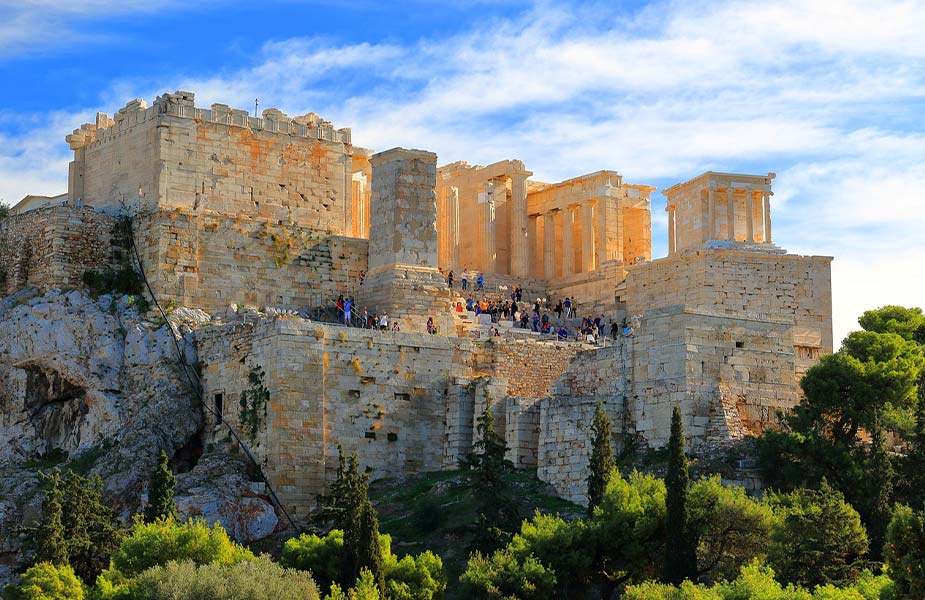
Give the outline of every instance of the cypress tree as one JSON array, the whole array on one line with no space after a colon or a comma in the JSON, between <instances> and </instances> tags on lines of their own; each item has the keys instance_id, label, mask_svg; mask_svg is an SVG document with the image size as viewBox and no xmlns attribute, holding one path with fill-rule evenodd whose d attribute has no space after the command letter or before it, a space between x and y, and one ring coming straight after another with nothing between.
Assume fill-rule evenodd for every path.
<instances>
[{"instance_id":1,"label":"cypress tree","mask_svg":"<svg viewBox=\"0 0 925 600\"><path fill-rule=\"evenodd\" d=\"M371 504L366 500L362 509L357 557L357 563L359 574L364 569L368 569L372 574L379 588L381 598L385 598L385 574L383 566L383 558L379 541L379 527L377 515Z\"/></svg>"},{"instance_id":2,"label":"cypress tree","mask_svg":"<svg viewBox=\"0 0 925 600\"><path fill-rule=\"evenodd\" d=\"M598 401L592 426L592 450L590 460L590 473L588 479L588 515L593 514L593 509L600 504L611 472L615 465L611 443L611 421L603 409L602 402Z\"/></svg>"},{"instance_id":3,"label":"cypress tree","mask_svg":"<svg viewBox=\"0 0 925 600\"><path fill-rule=\"evenodd\" d=\"M666 499L666 542L665 547L664 578L666 583L678 585L686 579L696 580L696 548L691 529L688 502L689 481L688 462L685 452L682 421L679 407L673 408L669 445L669 460L666 481L667 494Z\"/></svg>"},{"instance_id":4,"label":"cypress tree","mask_svg":"<svg viewBox=\"0 0 925 600\"><path fill-rule=\"evenodd\" d=\"M145 508L144 515L144 521L150 523L160 518L176 517L176 505L174 501L174 494L176 479L169 466L166 452L161 449L158 465L153 471L150 479L148 503Z\"/></svg>"},{"instance_id":5,"label":"cypress tree","mask_svg":"<svg viewBox=\"0 0 925 600\"><path fill-rule=\"evenodd\" d=\"M476 450L463 465L470 469L470 480L479 515L474 548L486 553L493 551L505 541L513 527L517 526L518 510L505 476L513 467L512 463L505 458L507 448L504 438L496 431L490 401L476 421L480 440L474 444Z\"/></svg>"},{"instance_id":6,"label":"cypress tree","mask_svg":"<svg viewBox=\"0 0 925 600\"><path fill-rule=\"evenodd\" d=\"M874 426L873 437L866 476L871 480L869 495L870 508L867 517L867 528L870 544L870 555L873 560L881 560L888 526L892 515L892 507L894 470L886 449L885 437L881 428L878 423Z\"/></svg>"},{"instance_id":7,"label":"cypress tree","mask_svg":"<svg viewBox=\"0 0 925 600\"><path fill-rule=\"evenodd\" d=\"M111 508L102 502L102 479L97 475L87 478L70 471L64 481L64 493L62 517L67 542L69 562L78 576L84 581L94 581L99 573L108 566L110 556L119 546L122 533L115 515Z\"/></svg>"},{"instance_id":8,"label":"cypress tree","mask_svg":"<svg viewBox=\"0 0 925 600\"><path fill-rule=\"evenodd\" d=\"M43 510L44 520L37 533L37 541L36 562L48 562L57 566L68 565L68 556L64 525L62 500L63 494L63 484L60 472L56 470L42 476L46 483L46 497L43 503Z\"/></svg>"}]
</instances>

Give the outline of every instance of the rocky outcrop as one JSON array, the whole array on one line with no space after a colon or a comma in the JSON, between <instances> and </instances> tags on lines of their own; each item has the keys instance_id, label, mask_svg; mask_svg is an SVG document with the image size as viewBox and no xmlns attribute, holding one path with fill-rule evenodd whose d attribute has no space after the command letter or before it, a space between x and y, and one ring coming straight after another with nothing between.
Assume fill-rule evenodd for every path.
<instances>
[{"instance_id":1,"label":"rocky outcrop","mask_svg":"<svg viewBox=\"0 0 925 600\"><path fill-rule=\"evenodd\" d=\"M221 521L239 540L255 540L274 531L277 521L271 505L261 497L263 490L247 481L241 461L219 453L200 461L203 413L190 382L198 361L192 332L212 320L202 311L180 308L170 312L168 323L143 317L132 297L103 296L94 300L77 291L39 293L27 289L0 301L0 585L4 581L3 564L9 569L27 559L22 550L26 535L22 530L42 517L39 472L57 466L102 476L106 498L126 521L144 502L149 475L162 448L173 458L178 474L178 500L181 516L202 516L210 522Z\"/></svg>"}]
</instances>

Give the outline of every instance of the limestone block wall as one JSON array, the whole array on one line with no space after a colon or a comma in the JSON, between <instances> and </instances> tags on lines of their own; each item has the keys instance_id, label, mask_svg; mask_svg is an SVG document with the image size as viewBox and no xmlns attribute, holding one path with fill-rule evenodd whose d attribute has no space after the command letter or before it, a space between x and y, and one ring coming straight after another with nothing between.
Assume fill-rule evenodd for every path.
<instances>
[{"instance_id":1,"label":"limestone block wall","mask_svg":"<svg viewBox=\"0 0 925 600\"><path fill-rule=\"evenodd\" d=\"M208 328L199 334L198 345L203 367L203 386L206 399L214 403L216 394L222 394L224 417L240 431L242 426L239 404L241 393L253 388L250 376L254 369L261 369L269 400L256 438L256 452L283 502L300 516L314 508L316 498L335 477L338 443L349 453L358 452L361 464L373 478L441 469L445 462L447 397L461 390L455 379L468 371L468 353L458 345L469 343L425 334L384 333L322 325L303 320L263 320L249 330L242 324ZM220 443L224 434L211 420L206 429L213 434L212 443Z\"/></svg>"},{"instance_id":2,"label":"limestone block wall","mask_svg":"<svg viewBox=\"0 0 925 600\"><path fill-rule=\"evenodd\" d=\"M7 295L25 287L36 287L44 291L55 288L74 288L83 287L82 275L88 270L102 270L114 265L115 256L112 246L112 232L116 222L115 218L95 211L91 208L68 205L42 208L18 215L12 215L0 222L0 291Z\"/></svg>"},{"instance_id":3,"label":"limestone block wall","mask_svg":"<svg viewBox=\"0 0 925 600\"><path fill-rule=\"evenodd\" d=\"M213 105L211 111L194 107L193 93L163 94L150 109L141 101L134 101L113 116L98 115L96 125L85 125L67 138L75 152L69 186L69 196L114 211L125 205L146 210L162 208L200 208L233 214L247 212L268 219L290 222L331 234L343 235L353 233L351 195L353 166L349 130L336 130L314 114L290 119L275 109L266 110L262 119L249 117L245 111L234 111L223 105Z\"/></svg>"},{"instance_id":4,"label":"limestone block wall","mask_svg":"<svg viewBox=\"0 0 925 600\"><path fill-rule=\"evenodd\" d=\"M627 277L625 297L629 314L639 315L648 310L675 305L700 306L715 314L743 315L774 320L783 319L793 323L794 346L812 349L812 354L831 353L833 348L830 257L806 256L715 249L692 251L631 268Z\"/></svg>"},{"instance_id":5,"label":"limestone block wall","mask_svg":"<svg viewBox=\"0 0 925 600\"><path fill-rule=\"evenodd\" d=\"M535 398L514 398L508 397L505 401L505 438L508 449L507 458L514 464L515 468L537 468L540 428L540 400Z\"/></svg>"},{"instance_id":6,"label":"limestone block wall","mask_svg":"<svg viewBox=\"0 0 925 600\"><path fill-rule=\"evenodd\" d=\"M204 210L175 209L142 215L135 220L135 234L147 274L161 302L172 301L179 305L199 308L212 312L223 311L231 303L259 306L312 307L332 304L339 294L355 295L358 289L360 272L367 270L367 240L331 236L295 225L248 215L235 216Z\"/></svg>"},{"instance_id":7,"label":"limestone block wall","mask_svg":"<svg viewBox=\"0 0 925 600\"><path fill-rule=\"evenodd\" d=\"M506 396L520 398L540 398L550 396L554 382L565 372L574 356L579 352L580 347L574 343L556 342L546 342L540 343L524 340L512 340L498 337L489 339L485 346L491 349L489 371L492 376L502 378L507 381Z\"/></svg>"}]
</instances>

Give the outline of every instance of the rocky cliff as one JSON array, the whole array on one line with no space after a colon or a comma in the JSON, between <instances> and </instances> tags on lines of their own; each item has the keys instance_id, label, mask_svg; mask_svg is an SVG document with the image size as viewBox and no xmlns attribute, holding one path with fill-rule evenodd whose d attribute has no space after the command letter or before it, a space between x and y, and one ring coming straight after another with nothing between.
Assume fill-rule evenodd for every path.
<instances>
[{"instance_id":1,"label":"rocky cliff","mask_svg":"<svg viewBox=\"0 0 925 600\"><path fill-rule=\"evenodd\" d=\"M24 529L41 518L40 471L58 467L102 476L107 500L126 521L143 505L149 476L161 448L166 451L178 473L177 502L181 516L201 515L211 522L221 520L230 532L243 541L261 538L274 530L278 520L270 504L261 495L261 485L248 481L243 464L233 457L215 453L204 455L201 440L203 412L184 369L196 370L197 357L192 332L212 321L208 313L180 308L171 312L168 323L144 318L131 297L103 296L94 300L77 291L45 293L25 290L0 301L0 584L29 557L28 534Z\"/></svg>"}]
</instances>

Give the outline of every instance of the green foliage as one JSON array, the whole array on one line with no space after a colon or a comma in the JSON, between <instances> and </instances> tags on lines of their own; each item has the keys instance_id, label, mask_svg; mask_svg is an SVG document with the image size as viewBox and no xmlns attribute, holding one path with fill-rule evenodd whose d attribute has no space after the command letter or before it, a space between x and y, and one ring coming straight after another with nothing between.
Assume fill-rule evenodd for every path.
<instances>
[{"instance_id":1,"label":"green foliage","mask_svg":"<svg viewBox=\"0 0 925 600\"><path fill-rule=\"evenodd\" d=\"M893 305L889 305L877 309L866 311L859 319L859 323L864 330L880 333L893 333L899 335L907 340L925 344L925 317L921 308L909 308Z\"/></svg>"},{"instance_id":2,"label":"green foliage","mask_svg":"<svg viewBox=\"0 0 925 600\"><path fill-rule=\"evenodd\" d=\"M168 463L168 459L165 451L161 450L158 463L150 478L148 502L144 512L144 518L146 522L150 523L162 518L176 518L176 505L174 501L174 491L176 483L176 479Z\"/></svg>"},{"instance_id":3,"label":"green foliage","mask_svg":"<svg viewBox=\"0 0 925 600\"><path fill-rule=\"evenodd\" d=\"M63 503L64 489L63 482L60 472L56 470L43 476L46 486L46 495L43 505L43 513L44 519L39 527L37 538L36 560L60 566L68 565L68 548L63 520Z\"/></svg>"},{"instance_id":4,"label":"green foliage","mask_svg":"<svg viewBox=\"0 0 925 600\"><path fill-rule=\"evenodd\" d=\"M675 406L672 414L669 444L669 461L666 479L666 537L664 567L664 578L668 583L679 584L686 579L695 579L697 574L696 551L696 542L692 536L688 503L689 474L687 458L684 447L683 427L679 408Z\"/></svg>"},{"instance_id":5,"label":"green foliage","mask_svg":"<svg viewBox=\"0 0 925 600\"><path fill-rule=\"evenodd\" d=\"M866 475L865 479L867 484L865 510L865 521L869 538L871 559L881 561L886 532L892 513L893 483L895 474L891 460L887 453L883 431L878 425L872 433L873 438L866 466Z\"/></svg>"},{"instance_id":6,"label":"green foliage","mask_svg":"<svg viewBox=\"0 0 925 600\"><path fill-rule=\"evenodd\" d=\"M391 551L391 538L387 535L379 534L379 548L382 558L387 598L391 600L436 600L442 597L447 586L441 558L428 550L416 556L406 555L400 561ZM336 597L334 588L343 589L337 582L340 576L344 545L343 531L334 529L324 536L304 534L286 541L280 561L282 566L311 572L321 590L331 589L331 595Z\"/></svg>"},{"instance_id":7,"label":"green foliage","mask_svg":"<svg viewBox=\"0 0 925 600\"><path fill-rule=\"evenodd\" d=\"M265 373L260 366L254 368L249 372L248 379L250 387L241 393L238 419L243 432L252 444L257 444L257 436L266 421L267 411L270 395L264 384Z\"/></svg>"},{"instance_id":8,"label":"green foliage","mask_svg":"<svg viewBox=\"0 0 925 600\"><path fill-rule=\"evenodd\" d=\"M3 589L4 596L9 600L83 600L84 592L82 584L69 565L55 565L48 562L40 562L26 570L17 586L8 585Z\"/></svg>"},{"instance_id":9,"label":"green foliage","mask_svg":"<svg viewBox=\"0 0 925 600\"><path fill-rule=\"evenodd\" d=\"M589 467L588 488L588 513L592 515L594 507L600 503L610 474L615 465L611 443L611 422L603 408L602 402L598 402L595 412L592 427L592 450Z\"/></svg>"},{"instance_id":10,"label":"green foliage","mask_svg":"<svg viewBox=\"0 0 925 600\"><path fill-rule=\"evenodd\" d=\"M426 551L416 556L407 555L396 561L394 555L388 558L386 562L386 580L387 590L386 597L392 600L438 600L442 598L446 589L447 583L441 558L432 552Z\"/></svg>"},{"instance_id":11,"label":"green foliage","mask_svg":"<svg viewBox=\"0 0 925 600\"><path fill-rule=\"evenodd\" d=\"M483 411L477 420L477 428L479 439L474 445L476 451L463 462L463 467L467 469L478 506L479 515L474 548L487 553L497 548L510 538L510 533L516 526L519 517L511 489L507 484L505 474L513 470L513 464L504 457L508 449L503 436L495 430L494 419L491 409L491 402L487 402Z\"/></svg>"},{"instance_id":12,"label":"green foliage","mask_svg":"<svg viewBox=\"0 0 925 600\"><path fill-rule=\"evenodd\" d=\"M265 555L231 564L216 563L198 564L192 561L170 562L163 566L156 566L142 573L132 585L131 600L278 600L319 600L319 595L310 574L280 567Z\"/></svg>"},{"instance_id":13,"label":"green foliage","mask_svg":"<svg viewBox=\"0 0 925 600\"><path fill-rule=\"evenodd\" d=\"M911 600L925 598L925 513L914 510L907 506L899 505L895 509L887 531L885 551L885 560L895 584L896 592L899 598Z\"/></svg>"},{"instance_id":14,"label":"green foliage","mask_svg":"<svg viewBox=\"0 0 925 600\"><path fill-rule=\"evenodd\" d=\"M689 502L692 534L697 544L697 572L701 579L712 581L735 578L742 568L756 557L763 558L767 548L775 518L770 507L747 496L742 487L727 487L722 485L719 475L694 483L690 488Z\"/></svg>"},{"instance_id":15,"label":"green foliage","mask_svg":"<svg viewBox=\"0 0 925 600\"><path fill-rule=\"evenodd\" d=\"M847 585L857 580L866 564L864 560L868 550L868 539L857 511L845 501L843 495L824 482L819 490L802 489L788 494L770 496L769 502L780 518L772 531L768 559L782 581L807 586L831 584Z\"/></svg>"},{"instance_id":16,"label":"green foliage","mask_svg":"<svg viewBox=\"0 0 925 600\"><path fill-rule=\"evenodd\" d=\"M914 421L914 433L911 438L909 451L900 463L899 468L901 476L897 478L896 495L898 500L917 509L925 508L925 367L920 374L917 386L917 397Z\"/></svg>"},{"instance_id":17,"label":"green foliage","mask_svg":"<svg viewBox=\"0 0 925 600\"><path fill-rule=\"evenodd\" d=\"M529 555L523 558L515 556L510 550L502 549L487 557L476 551L471 557L466 571L460 579L466 598L479 599L498 599L525 600L555 598L556 578L555 574L534 557Z\"/></svg>"},{"instance_id":18,"label":"green foliage","mask_svg":"<svg viewBox=\"0 0 925 600\"><path fill-rule=\"evenodd\" d=\"M117 269L108 268L101 270L89 270L83 273L82 279L92 295L98 296L105 294L134 295L143 296L144 288L141 278L131 265L126 264Z\"/></svg>"},{"instance_id":19,"label":"green foliage","mask_svg":"<svg viewBox=\"0 0 925 600\"><path fill-rule=\"evenodd\" d=\"M324 600L380 600L381 597L379 588L372 573L367 569L362 570L353 587L344 593L339 585L332 586L331 592Z\"/></svg>"},{"instance_id":20,"label":"green foliage","mask_svg":"<svg viewBox=\"0 0 925 600\"><path fill-rule=\"evenodd\" d=\"M71 471L63 476L57 471L44 475L46 495L44 520L37 532L37 559L60 565L69 564L83 581L93 581L107 564L110 555L118 546L122 533L112 509L102 502L102 481L98 475L87 479Z\"/></svg>"},{"instance_id":21,"label":"green foliage","mask_svg":"<svg viewBox=\"0 0 925 600\"><path fill-rule=\"evenodd\" d=\"M112 555L111 568L104 573L104 577L111 580L115 577L132 578L153 567L166 565L169 561L189 561L197 565L211 564L228 565L255 558L252 552L232 541L222 526L217 523L211 528L202 520L191 520L180 525L172 517L148 523L137 518L131 533Z\"/></svg>"},{"instance_id":22,"label":"green foliage","mask_svg":"<svg viewBox=\"0 0 925 600\"><path fill-rule=\"evenodd\" d=\"M4 220L10 216L10 207L8 204L0 202L0 221Z\"/></svg>"}]
</instances>

